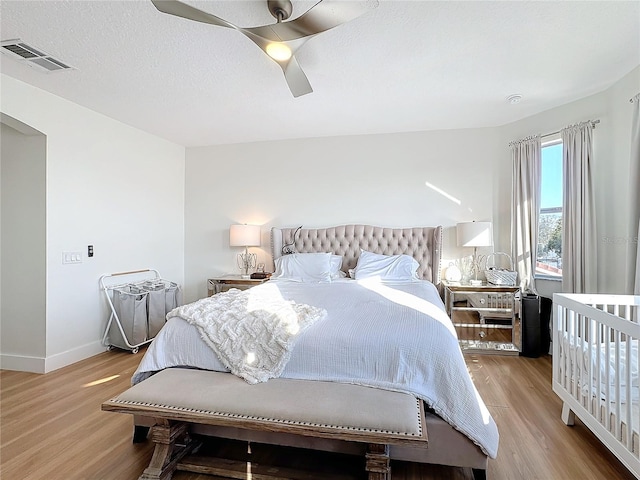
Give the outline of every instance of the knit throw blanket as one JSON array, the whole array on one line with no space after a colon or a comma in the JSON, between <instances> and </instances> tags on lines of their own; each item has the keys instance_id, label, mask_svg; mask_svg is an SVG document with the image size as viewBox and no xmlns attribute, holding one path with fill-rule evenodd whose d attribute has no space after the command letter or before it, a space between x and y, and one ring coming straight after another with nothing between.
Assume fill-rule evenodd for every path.
<instances>
[{"instance_id":1,"label":"knit throw blanket","mask_svg":"<svg viewBox=\"0 0 640 480\"><path fill-rule=\"evenodd\" d=\"M316 321L325 317L326 310L308 305L284 300L276 286L266 284L247 290L232 289L175 309L167 314L167 319L176 316L185 320L196 327L203 339L218 356L221 362L234 374L242 378L250 384L255 384L280 376L289 359L296 340L302 332Z\"/></svg>"}]
</instances>

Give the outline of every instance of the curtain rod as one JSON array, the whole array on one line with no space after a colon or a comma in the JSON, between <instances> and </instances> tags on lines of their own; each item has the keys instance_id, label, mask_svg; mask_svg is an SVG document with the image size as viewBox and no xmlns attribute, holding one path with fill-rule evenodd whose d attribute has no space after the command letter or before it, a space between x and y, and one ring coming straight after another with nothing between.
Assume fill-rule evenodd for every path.
<instances>
[{"instance_id":1,"label":"curtain rod","mask_svg":"<svg viewBox=\"0 0 640 480\"><path fill-rule=\"evenodd\" d=\"M542 138L554 135L561 133L562 130L558 130L560 131L557 131L541 135L541 139ZM599 119L595 120L590 121L593 127L601 122L600 121Z\"/></svg>"}]
</instances>

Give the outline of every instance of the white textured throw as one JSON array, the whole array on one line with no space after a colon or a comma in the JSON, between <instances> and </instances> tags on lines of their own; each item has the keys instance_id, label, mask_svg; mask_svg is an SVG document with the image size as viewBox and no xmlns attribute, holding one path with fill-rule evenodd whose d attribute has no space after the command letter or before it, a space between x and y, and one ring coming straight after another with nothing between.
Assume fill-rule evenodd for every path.
<instances>
[{"instance_id":1,"label":"white textured throw","mask_svg":"<svg viewBox=\"0 0 640 480\"><path fill-rule=\"evenodd\" d=\"M296 339L309 326L326 315L326 310L288 300L284 300L277 289L264 288L255 290L244 290L232 289L175 309L168 314L167 318L180 317L197 327L203 339L218 356L221 362L234 374L244 379L252 385L280 376L288 361Z\"/></svg>"}]
</instances>

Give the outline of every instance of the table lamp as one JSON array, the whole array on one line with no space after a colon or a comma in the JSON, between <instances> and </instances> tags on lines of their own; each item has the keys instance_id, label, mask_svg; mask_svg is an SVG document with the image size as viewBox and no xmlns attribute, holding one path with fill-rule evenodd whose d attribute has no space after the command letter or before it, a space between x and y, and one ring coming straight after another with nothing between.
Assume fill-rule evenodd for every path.
<instances>
[{"instance_id":1,"label":"table lamp","mask_svg":"<svg viewBox=\"0 0 640 480\"><path fill-rule=\"evenodd\" d=\"M480 260L477 254L477 247L487 247L493 245L492 238L492 226L491 222L477 222L468 222L458 223L456 227L457 235L457 245L461 247L473 247L474 249L472 264L472 268L474 272L474 279L469 280L472 286L479 286L482 282L477 277L480 266Z\"/></svg>"},{"instance_id":2,"label":"table lamp","mask_svg":"<svg viewBox=\"0 0 640 480\"><path fill-rule=\"evenodd\" d=\"M245 248L244 253L237 254L237 264L241 271L242 278L250 278L249 269L256 267L257 259L256 253L250 254L247 247L260 246L261 237L260 226L254 225L240 224L242 225L231 225L230 230L230 246L235 247L240 246Z\"/></svg>"}]
</instances>

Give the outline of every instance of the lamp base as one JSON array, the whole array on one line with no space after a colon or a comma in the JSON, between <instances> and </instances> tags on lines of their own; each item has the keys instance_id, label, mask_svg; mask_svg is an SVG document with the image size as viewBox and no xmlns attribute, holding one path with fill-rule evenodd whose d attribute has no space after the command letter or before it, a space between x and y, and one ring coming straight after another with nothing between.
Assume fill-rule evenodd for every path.
<instances>
[{"instance_id":1,"label":"lamp base","mask_svg":"<svg viewBox=\"0 0 640 480\"><path fill-rule=\"evenodd\" d=\"M240 270L242 279L250 279L250 269L255 268L257 261L257 257L255 253L251 254L246 251L248 247L245 247L245 253L237 254L237 263Z\"/></svg>"}]
</instances>

